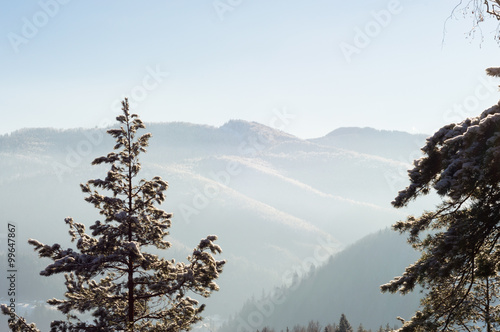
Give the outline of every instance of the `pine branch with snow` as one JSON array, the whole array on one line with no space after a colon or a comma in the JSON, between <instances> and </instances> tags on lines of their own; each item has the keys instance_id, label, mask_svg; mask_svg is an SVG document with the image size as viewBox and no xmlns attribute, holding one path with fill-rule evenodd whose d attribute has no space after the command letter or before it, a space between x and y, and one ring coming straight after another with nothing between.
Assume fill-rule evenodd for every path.
<instances>
[{"instance_id":1,"label":"pine branch with snow","mask_svg":"<svg viewBox=\"0 0 500 332\"><path fill-rule=\"evenodd\" d=\"M410 185L400 192L392 203L396 207L404 207L413 200L434 190L443 200L434 211L426 211L420 217L410 216L404 221L397 222L393 227L397 231L408 234L408 240L411 245L422 252L421 259L407 267L403 275L380 287L382 291L408 293L420 285L426 292L421 309L410 321L405 321L401 331L445 331L452 330L461 331L498 330L500 313L499 298L500 270L500 228L498 224L500 219L500 105L495 105L476 117L467 119L457 124L450 124L442 128L429 138L422 149L424 156L414 162L414 168L408 171Z\"/></svg>"}]
</instances>

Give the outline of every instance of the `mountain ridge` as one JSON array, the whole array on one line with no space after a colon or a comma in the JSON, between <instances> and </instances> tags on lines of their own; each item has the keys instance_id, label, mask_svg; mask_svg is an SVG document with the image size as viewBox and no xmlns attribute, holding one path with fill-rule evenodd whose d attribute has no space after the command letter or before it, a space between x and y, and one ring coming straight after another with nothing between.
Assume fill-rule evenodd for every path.
<instances>
[{"instance_id":1,"label":"mountain ridge","mask_svg":"<svg viewBox=\"0 0 500 332\"><path fill-rule=\"evenodd\" d=\"M338 127L327 133L326 135L314 138L301 138L285 131L268 126L257 122L238 119L232 119L219 126L178 121L172 122L145 122L147 128L152 127L168 127L173 128L177 127L194 129L192 128L202 129L208 131L223 131L241 134L243 128L243 133L254 132L259 132L255 129L270 131L274 133L279 137L285 137L295 140L310 141L312 142L330 137L338 137L338 136L366 134L374 135L390 135L421 136L426 134L414 134L402 131L394 130L377 129L370 127ZM103 128L87 128L83 127L67 128L41 127L27 127L18 129L8 133L1 134L0 139L15 138L22 136L44 133L48 133L53 135L68 134L90 131L99 131L104 132L111 127Z\"/></svg>"},{"instance_id":2,"label":"mountain ridge","mask_svg":"<svg viewBox=\"0 0 500 332\"><path fill-rule=\"evenodd\" d=\"M146 124L146 129L137 134L149 132L153 134L147 153L141 157L142 177L162 176L169 184L164 210L174 213L171 238L181 245L182 250L171 251L179 260L194 240L210 234L219 234L219 243L230 260L220 280L221 292L202 302L207 303L207 314L229 315L249 297L274 286L291 265L299 264L321 246L321 239L332 238L332 253L379 229L389 226L403 217L403 212L390 208L390 202L405 184L408 162L398 160L398 153L389 153L395 141L387 138L387 147L374 145L366 154L361 147L374 139L369 136L359 136L351 150L337 142L318 142L302 139L282 131L258 123L232 119L220 127L176 122ZM63 220L69 214L77 220L87 223L100 217L83 200L79 184L88 180L105 176L107 170L101 166L90 166L92 160L111 151L114 143L103 128L63 130L40 128L22 130L0 137L0 188L0 199L7 206L3 213L5 219L17 222L27 238L39 237L42 242L60 242L67 232ZM400 147L407 156L410 152L405 145ZM408 134L422 143L424 138ZM391 133L378 133L384 138Z\"/></svg>"}]
</instances>

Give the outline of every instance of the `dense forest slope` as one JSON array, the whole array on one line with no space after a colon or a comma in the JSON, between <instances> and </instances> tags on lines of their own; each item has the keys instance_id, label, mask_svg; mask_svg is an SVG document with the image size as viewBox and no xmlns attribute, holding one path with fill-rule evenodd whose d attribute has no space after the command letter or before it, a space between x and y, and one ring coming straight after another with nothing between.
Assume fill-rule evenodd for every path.
<instances>
[{"instance_id":1,"label":"dense forest slope","mask_svg":"<svg viewBox=\"0 0 500 332\"><path fill-rule=\"evenodd\" d=\"M391 230L386 229L365 237L331 258L325 266L313 270L287 287L279 288L257 300L248 301L240 312L227 325L222 328L220 332L241 331L245 330L254 331L265 326L272 327L278 331L298 325L306 326L309 321L318 321L323 326L337 322L343 312L354 327L362 325L375 331L380 325L384 326L388 323L392 326L399 323L396 317L410 318L418 306L420 292L416 292L405 296L381 293L379 287L404 271L405 267L417 259L417 253L408 245L403 237Z\"/></svg>"}]
</instances>

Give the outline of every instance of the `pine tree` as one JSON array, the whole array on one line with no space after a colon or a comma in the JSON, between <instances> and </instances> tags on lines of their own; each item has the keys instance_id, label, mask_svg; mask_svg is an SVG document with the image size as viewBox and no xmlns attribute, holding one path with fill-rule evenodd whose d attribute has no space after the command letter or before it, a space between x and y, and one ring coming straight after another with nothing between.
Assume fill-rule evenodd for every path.
<instances>
[{"instance_id":1,"label":"pine tree","mask_svg":"<svg viewBox=\"0 0 500 332\"><path fill-rule=\"evenodd\" d=\"M30 238L29 243L34 246L40 257L47 257L54 261L39 273L44 276L65 273L67 291L64 299L52 299L47 302L68 316L68 320L51 322L51 331L171 331L189 330L190 326L201 319L200 314L205 307L188 296L189 292L207 297L219 286L215 283L226 261L216 261L212 254L221 253L221 248L213 242L218 238L212 235L202 240L187 259L188 263L177 263L147 252L146 249L154 248L164 251L172 245L164 239L168 234L172 215L156 207L165 200L165 194L168 184L158 176L150 180L136 180L140 170L139 155L146 151L151 133L136 137L137 131L146 127L136 114L130 114L128 100L122 102L123 114L116 118L122 127L107 131L116 140L115 151L94 160L93 165L108 164L110 169L104 179L95 179L81 185L82 191L89 196L84 199L95 206L103 217L104 221L97 221L90 227L92 234L86 233L84 225L66 217L65 221L69 228L72 242L76 242L76 249L64 249L58 244L48 246ZM91 321L82 319L79 313L92 315ZM23 323L19 321L11 323L13 328Z\"/></svg>"},{"instance_id":2,"label":"pine tree","mask_svg":"<svg viewBox=\"0 0 500 332\"><path fill-rule=\"evenodd\" d=\"M336 332L338 327L337 326L334 322L333 324L329 324L325 327L325 331L323 332Z\"/></svg>"},{"instance_id":3,"label":"pine tree","mask_svg":"<svg viewBox=\"0 0 500 332\"><path fill-rule=\"evenodd\" d=\"M307 328L307 332L321 332L321 328L319 322L315 322L311 320L308 324Z\"/></svg>"},{"instance_id":4,"label":"pine tree","mask_svg":"<svg viewBox=\"0 0 500 332\"><path fill-rule=\"evenodd\" d=\"M264 327L262 330L262 332L275 332L275 330L271 328L267 327Z\"/></svg>"},{"instance_id":5,"label":"pine tree","mask_svg":"<svg viewBox=\"0 0 500 332\"><path fill-rule=\"evenodd\" d=\"M339 325L337 329L338 332L353 332L353 328L352 327L348 321L345 315L342 313L340 318Z\"/></svg>"},{"instance_id":6,"label":"pine tree","mask_svg":"<svg viewBox=\"0 0 500 332\"><path fill-rule=\"evenodd\" d=\"M424 156L414 162L415 167L409 173L411 183L405 190L401 191L392 204L396 207L406 206L411 200L429 193L433 188L442 198L442 203L433 211L425 212L419 217L411 216L393 226L396 231L408 233L408 240L415 249L422 251L421 259L406 268L404 274L381 287L383 291L409 293L419 284L426 290L421 309L408 321L403 321L402 331L497 331L500 327L499 277L500 261L500 166L500 103L486 110L479 116L467 119L458 124L447 125L430 137L422 149ZM500 70L491 68L486 71L493 76L499 76Z\"/></svg>"}]
</instances>

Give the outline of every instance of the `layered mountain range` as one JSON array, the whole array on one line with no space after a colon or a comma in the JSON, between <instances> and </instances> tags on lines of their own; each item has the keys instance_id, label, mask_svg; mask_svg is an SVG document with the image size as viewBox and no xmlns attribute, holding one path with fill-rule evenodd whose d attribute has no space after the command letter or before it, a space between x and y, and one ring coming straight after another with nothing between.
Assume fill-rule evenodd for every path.
<instances>
[{"instance_id":1,"label":"layered mountain range","mask_svg":"<svg viewBox=\"0 0 500 332\"><path fill-rule=\"evenodd\" d=\"M145 131L153 134L148 152L141 157L143 178L150 178L157 175L168 181L167 199L161 208L174 214L169 236L173 248L157 254L182 260L201 239L210 234L216 234L223 251L221 257L228 261L219 283L221 290L202 302L207 304L207 314L227 316L241 307L248 298L291 283L291 272L304 279L312 265L320 267L342 249L369 234L386 228L410 213L417 213L427 206L431 209L434 199L423 200L406 210L395 210L389 203L407 184L406 172L414 158L418 158L426 136L367 128L340 128L323 137L312 139L302 139L259 123L233 120L219 127L181 123L149 123ZM111 151L114 143L104 129L80 129L60 130L39 128L20 130L0 137L0 200L2 204L2 220L17 223L19 248L27 255L33 252L25 244L29 237L48 244L70 245L64 218L68 216L89 225L101 217L84 199L78 185L90 179L104 177L107 169L100 166L89 166L92 160ZM30 272L32 283L42 277Z\"/></svg>"}]
</instances>

